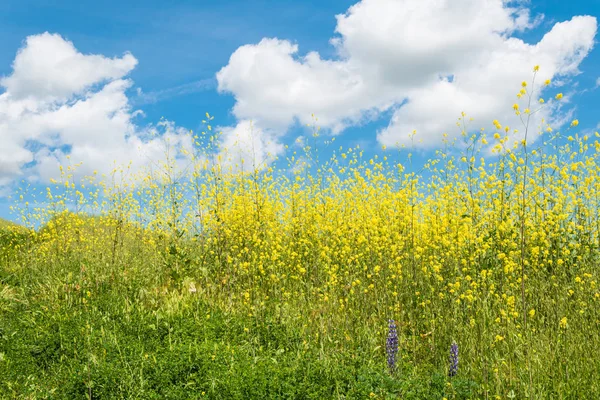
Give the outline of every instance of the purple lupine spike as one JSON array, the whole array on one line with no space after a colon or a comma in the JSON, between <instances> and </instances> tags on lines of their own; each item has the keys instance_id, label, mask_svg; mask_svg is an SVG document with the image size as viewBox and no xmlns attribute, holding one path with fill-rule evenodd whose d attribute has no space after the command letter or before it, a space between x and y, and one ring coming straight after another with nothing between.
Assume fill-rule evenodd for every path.
<instances>
[{"instance_id":1,"label":"purple lupine spike","mask_svg":"<svg viewBox=\"0 0 600 400\"><path fill-rule=\"evenodd\" d=\"M389 321L388 334L386 344L387 362L390 373L394 372L396 368L396 355L398 351L398 338L395 321L391 319Z\"/></svg>"},{"instance_id":2,"label":"purple lupine spike","mask_svg":"<svg viewBox=\"0 0 600 400\"><path fill-rule=\"evenodd\" d=\"M449 359L450 361L450 365L449 376L452 377L456 375L458 371L459 356L458 351L458 346L457 344L454 340L450 348L450 355Z\"/></svg>"}]
</instances>

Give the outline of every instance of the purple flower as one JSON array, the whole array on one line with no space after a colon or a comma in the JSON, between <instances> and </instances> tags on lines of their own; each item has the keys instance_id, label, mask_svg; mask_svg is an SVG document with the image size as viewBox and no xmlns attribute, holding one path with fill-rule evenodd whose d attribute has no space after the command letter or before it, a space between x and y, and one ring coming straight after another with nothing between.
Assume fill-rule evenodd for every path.
<instances>
[{"instance_id":1,"label":"purple flower","mask_svg":"<svg viewBox=\"0 0 600 400\"><path fill-rule=\"evenodd\" d=\"M458 353L458 346L457 344L454 340L450 348L450 365L449 376L452 377L456 375L458 371L459 356Z\"/></svg>"},{"instance_id":2,"label":"purple flower","mask_svg":"<svg viewBox=\"0 0 600 400\"><path fill-rule=\"evenodd\" d=\"M394 372L396 368L396 355L398 351L398 337L396 327L394 320L390 319L389 324L388 334L386 344L387 362L390 373Z\"/></svg>"}]
</instances>

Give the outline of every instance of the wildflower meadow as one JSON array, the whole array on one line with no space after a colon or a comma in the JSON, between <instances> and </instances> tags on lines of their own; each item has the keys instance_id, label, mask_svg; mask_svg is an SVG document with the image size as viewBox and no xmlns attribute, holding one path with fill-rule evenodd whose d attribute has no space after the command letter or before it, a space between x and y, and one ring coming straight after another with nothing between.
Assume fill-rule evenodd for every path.
<instances>
[{"instance_id":1,"label":"wildflower meadow","mask_svg":"<svg viewBox=\"0 0 600 400\"><path fill-rule=\"evenodd\" d=\"M109 176L79 174L80 165L62 165L59 178L42 193L32 193L26 185L14 197L15 222L0 223L0 399L115 399L278 399L600 399L600 311L600 217L600 134L579 131L577 119L555 128L539 117L548 103L562 101L560 92L541 100L535 90L536 66L531 81L515 84L516 103L512 107L523 124L508 127L501 121L472 121L467 110L456 118L458 134L441 141L433 158L421 164L414 161L415 148L384 148L368 159L359 147L342 148L319 130L317 119L302 149L287 149L285 168L225 157L209 114L201 131L188 133L193 150L166 146L165 161L139 173L117 164ZM326 160L318 156L326 149L333 155Z\"/></svg>"}]
</instances>

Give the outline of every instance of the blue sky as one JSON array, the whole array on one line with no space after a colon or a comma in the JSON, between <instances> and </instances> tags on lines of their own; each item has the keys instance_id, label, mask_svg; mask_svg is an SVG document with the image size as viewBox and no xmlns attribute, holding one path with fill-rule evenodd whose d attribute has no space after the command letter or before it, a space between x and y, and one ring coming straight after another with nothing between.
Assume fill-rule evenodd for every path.
<instances>
[{"instance_id":1,"label":"blue sky","mask_svg":"<svg viewBox=\"0 0 600 400\"><path fill-rule=\"evenodd\" d=\"M540 81L549 77L554 83L541 94L547 99L562 91L566 100L560 105L549 101L546 117L558 126L577 117L582 131L595 130L600 120L596 113L600 105L600 52L596 47L596 18L600 13L600 2L518 1L505 6L501 0L460 0L443 2L426 0L298 1L133 1L3 0L0 9L0 126L0 217L10 218L8 197L24 178L43 189L69 151L92 169L110 168L111 159L125 160L137 157L131 149L135 143L154 156L155 146L142 140L147 129L166 130L158 121L164 117L174 138L184 131L199 130L206 111L215 117L214 124L222 128L229 143L241 135L241 146L255 139L266 164L272 162L266 152L275 153L285 160L284 145L291 145L298 136L307 135L303 127L314 111L327 134L336 135L336 147L360 144L369 156L383 145L406 144L409 132L416 128L421 160L430 156L445 131L454 136L453 125L463 110L475 119L476 128L493 129L492 118L515 127L510 110L521 81L530 79L533 65L540 64ZM258 137L245 137L249 119L255 124ZM448 75L455 80L443 82Z\"/></svg>"}]
</instances>

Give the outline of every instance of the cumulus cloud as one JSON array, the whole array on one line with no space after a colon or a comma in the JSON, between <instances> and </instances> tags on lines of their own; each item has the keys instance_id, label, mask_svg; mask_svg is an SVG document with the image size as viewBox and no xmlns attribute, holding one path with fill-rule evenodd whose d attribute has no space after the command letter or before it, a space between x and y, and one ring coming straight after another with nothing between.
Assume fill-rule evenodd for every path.
<instances>
[{"instance_id":1,"label":"cumulus cloud","mask_svg":"<svg viewBox=\"0 0 600 400\"><path fill-rule=\"evenodd\" d=\"M85 55L77 51L73 44L56 34L45 33L40 35L31 36L27 38L25 44L18 52L13 64L13 73L9 76L2 79L0 83L10 94L13 99L32 98L36 100L63 100L81 92L92 85L103 82L121 78L129 73L137 65L137 60L130 54L126 54L122 57L110 59L100 55Z\"/></svg>"},{"instance_id":2,"label":"cumulus cloud","mask_svg":"<svg viewBox=\"0 0 600 400\"><path fill-rule=\"evenodd\" d=\"M256 45L246 45L239 48L232 54L228 64L217 73L218 87L219 92L232 92L237 99L232 113L239 119L256 119L274 129L286 129L296 118L305 123L310 122L312 112L318 110L320 123L338 132L349 125L359 122L363 117L363 112L367 109L379 111L389 108L398 97L391 91L372 86L356 67L347 62L322 60L315 51L308 54L299 62L293 57L298 51L298 46L284 40L274 39L264 39Z\"/></svg>"},{"instance_id":3,"label":"cumulus cloud","mask_svg":"<svg viewBox=\"0 0 600 400\"><path fill-rule=\"evenodd\" d=\"M164 156L165 143L168 139L173 146L191 148L191 140L184 130L167 121L147 126L140 126L134 121L139 112L132 109L126 91L133 85L127 74L137 65L137 61L129 52L121 57L109 58L99 55L85 55L77 51L73 44L58 35L45 33L28 37L14 59L12 74L0 80L4 91L0 96L0 186L8 184L17 177L24 176L33 181L38 180L45 182L58 175L58 164L67 164L66 156L73 165L82 162L78 175L88 175L96 171L101 174L110 172L115 163L123 165L131 162L134 169L139 169ZM150 137L151 130L159 131L157 136Z\"/></svg>"},{"instance_id":4,"label":"cumulus cloud","mask_svg":"<svg viewBox=\"0 0 600 400\"><path fill-rule=\"evenodd\" d=\"M244 171L262 170L284 151L284 146L280 143L281 131L260 128L260 124L253 123L251 120L242 120L234 127L217 127L222 132L220 143L220 155L224 167L233 171L239 171L243 168Z\"/></svg>"},{"instance_id":5,"label":"cumulus cloud","mask_svg":"<svg viewBox=\"0 0 600 400\"><path fill-rule=\"evenodd\" d=\"M519 122L510 110L521 81L531 79L533 65L541 65L535 89L547 78L563 78L577 74L579 65L593 47L597 27L596 18L589 16L577 16L568 21L555 24L538 43L529 44L513 35L537 26L544 16L532 17L524 2L500 0L362 0L348 9L346 13L337 16L336 36L330 40L339 55L335 60L324 60L314 51L300 57L298 45L286 40L266 38L257 43L242 46L233 53L228 63L217 73L218 91L232 94L237 99L232 113L239 119L257 119L266 128L283 130L297 122L309 124L312 112L317 113L320 125L337 133L348 127L380 116L382 111L393 110L393 115L387 126L377 133L379 143L389 145L406 143L410 132L415 129L424 146L437 146L443 133L456 134L455 120L463 110L482 124L490 125L493 118L518 128ZM548 118L550 113L538 115Z\"/></svg>"}]
</instances>

